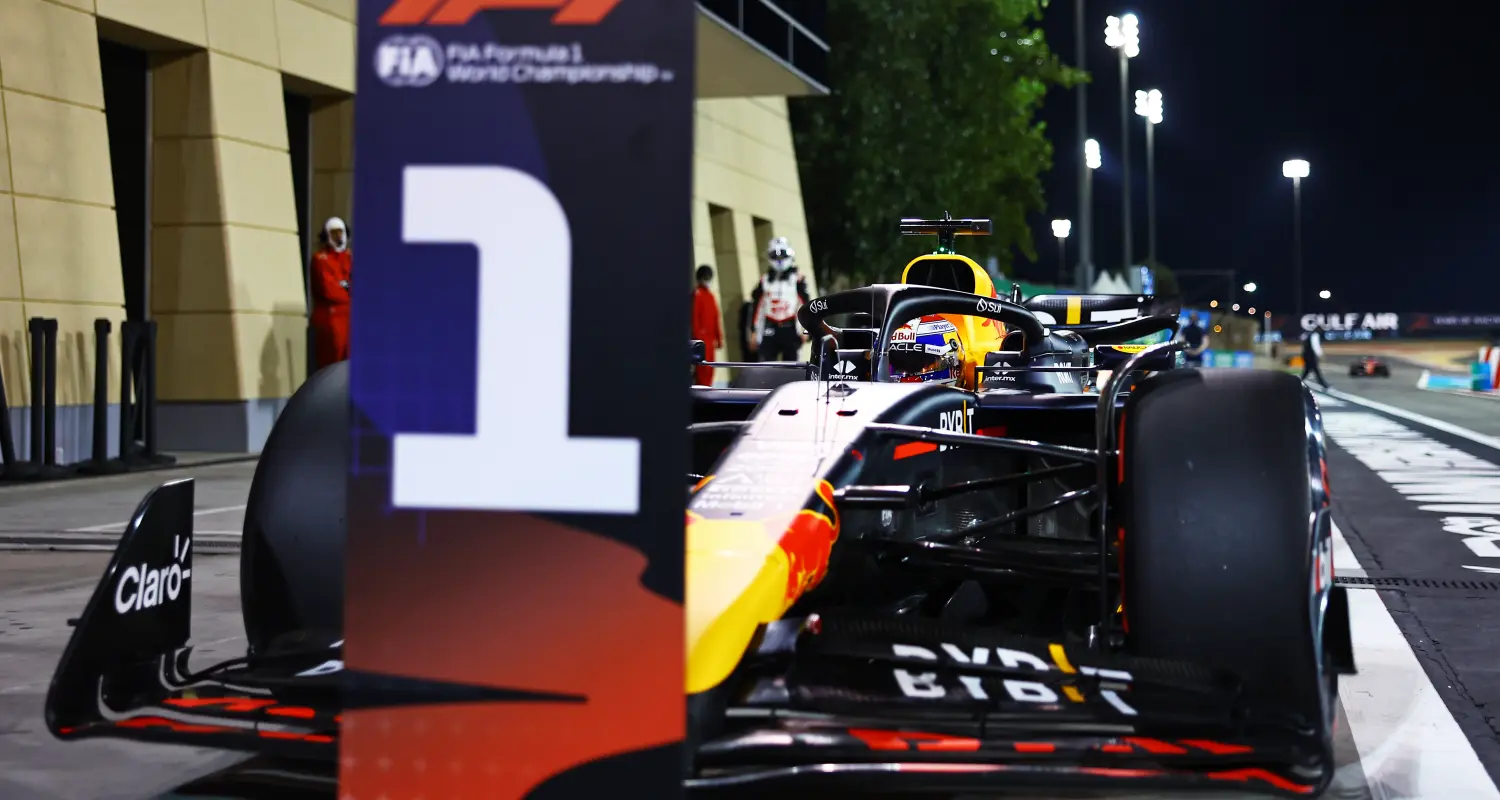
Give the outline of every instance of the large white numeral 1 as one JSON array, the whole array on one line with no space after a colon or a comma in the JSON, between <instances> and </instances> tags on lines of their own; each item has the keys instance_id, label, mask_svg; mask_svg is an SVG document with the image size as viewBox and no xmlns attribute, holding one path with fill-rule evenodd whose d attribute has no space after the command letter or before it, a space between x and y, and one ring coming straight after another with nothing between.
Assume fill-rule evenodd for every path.
<instances>
[{"instance_id":1,"label":"large white numeral 1","mask_svg":"<svg viewBox=\"0 0 1500 800\"><path fill-rule=\"evenodd\" d=\"M569 343L571 299L571 233L563 208L547 186L522 171L496 166L414 166L405 168L403 194L403 239L408 243L474 244L478 259L478 337L476 422L474 434L397 434L392 445L393 505L403 508L444 508L481 510L634 514L639 509L640 443L636 438L570 438L568 430ZM524 337L524 369L506 353L517 335Z\"/></svg>"}]
</instances>

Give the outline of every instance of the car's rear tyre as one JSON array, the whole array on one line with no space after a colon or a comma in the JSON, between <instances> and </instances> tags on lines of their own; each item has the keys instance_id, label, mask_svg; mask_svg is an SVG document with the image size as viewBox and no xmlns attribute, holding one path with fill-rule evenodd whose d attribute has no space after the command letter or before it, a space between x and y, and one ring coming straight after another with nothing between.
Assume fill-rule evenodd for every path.
<instances>
[{"instance_id":1,"label":"car's rear tyre","mask_svg":"<svg viewBox=\"0 0 1500 800\"><path fill-rule=\"evenodd\" d=\"M240 572L242 613L252 654L264 651L272 642L289 636L336 637L342 629L349 427L349 363L339 362L315 373L296 391L277 419L261 453L250 487L243 531Z\"/></svg>"},{"instance_id":2,"label":"car's rear tyre","mask_svg":"<svg viewBox=\"0 0 1500 800\"><path fill-rule=\"evenodd\" d=\"M1336 681L1332 656L1325 654L1323 616L1331 581L1332 557L1321 430L1312 396L1295 376L1272 371L1226 370L1207 372L1187 370L1164 373L1147 381L1130 397L1124 410L1122 474L1124 610L1128 645L1136 655L1195 662L1230 671L1242 677L1253 718L1292 723L1331 746Z\"/></svg>"}]
</instances>

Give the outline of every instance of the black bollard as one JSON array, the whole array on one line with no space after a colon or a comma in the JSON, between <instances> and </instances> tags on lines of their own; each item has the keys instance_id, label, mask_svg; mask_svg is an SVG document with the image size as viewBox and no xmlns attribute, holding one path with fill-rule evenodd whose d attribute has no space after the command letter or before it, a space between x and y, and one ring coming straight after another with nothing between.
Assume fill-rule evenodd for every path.
<instances>
[{"instance_id":1,"label":"black bollard","mask_svg":"<svg viewBox=\"0 0 1500 800\"><path fill-rule=\"evenodd\" d=\"M58 323L57 319L45 319L44 324L44 414L44 463L49 469L58 466L56 455L56 415L57 345Z\"/></svg>"},{"instance_id":2,"label":"black bollard","mask_svg":"<svg viewBox=\"0 0 1500 800\"><path fill-rule=\"evenodd\" d=\"M119 458L122 463L129 463L135 455L135 436L133 391L135 387L137 344L139 340L140 322L126 321L121 325L121 375L119 423Z\"/></svg>"},{"instance_id":3,"label":"black bollard","mask_svg":"<svg viewBox=\"0 0 1500 800\"><path fill-rule=\"evenodd\" d=\"M108 405L109 339L112 326L108 319L96 319L94 324L95 340L95 363L91 459L79 467L80 471L90 474L103 474L123 471L123 462L111 461L108 454L108 424L107 413Z\"/></svg>"},{"instance_id":4,"label":"black bollard","mask_svg":"<svg viewBox=\"0 0 1500 800\"><path fill-rule=\"evenodd\" d=\"M39 467L46 463L44 451L45 404L44 400L45 370L44 346L45 340L45 320L40 317L34 317L28 320L30 370L30 419L29 440L30 462L33 467Z\"/></svg>"},{"instance_id":5,"label":"black bollard","mask_svg":"<svg viewBox=\"0 0 1500 800\"><path fill-rule=\"evenodd\" d=\"M95 362L92 438L92 461L95 466L102 466L108 459L107 434L108 378L108 362L109 358L108 341L112 326L108 319L95 319L94 327L95 339Z\"/></svg>"}]
</instances>

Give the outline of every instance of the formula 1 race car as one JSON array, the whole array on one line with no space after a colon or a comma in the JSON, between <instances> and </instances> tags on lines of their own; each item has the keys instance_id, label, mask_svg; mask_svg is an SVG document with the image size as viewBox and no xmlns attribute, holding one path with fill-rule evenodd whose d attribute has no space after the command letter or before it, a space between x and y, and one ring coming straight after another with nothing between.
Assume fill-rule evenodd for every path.
<instances>
[{"instance_id":1,"label":"formula 1 race car","mask_svg":"<svg viewBox=\"0 0 1500 800\"><path fill-rule=\"evenodd\" d=\"M903 232L939 234L939 252L913 260L900 282L818 296L798 311L798 322L817 337L810 362L716 367L783 371L792 377L773 389L695 389L686 538L687 791L690 797L811 791L943 796L1027 787L1144 790L1223 788L1314 796L1331 783L1338 676L1354 672L1345 589L1334 584L1323 429L1313 395L1292 376L1272 371L1180 369L1180 343L1129 344L1178 325L1173 304L1134 294L999 298L982 266L953 252L953 236L983 231L982 221L945 219L903 223ZM316 375L290 400L267 444L251 490L240 569L249 656L190 674L187 659L192 489L188 480L166 484L145 499L75 631L47 698L47 724L58 737L109 736L224 747L334 763L340 713L359 697L341 682L338 551L344 540L341 478L347 463L347 370L339 364Z\"/></svg>"},{"instance_id":2,"label":"formula 1 race car","mask_svg":"<svg viewBox=\"0 0 1500 800\"><path fill-rule=\"evenodd\" d=\"M1349 377L1390 377L1389 365L1380 358L1373 356L1363 356L1351 363L1349 369Z\"/></svg>"}]
</instances>

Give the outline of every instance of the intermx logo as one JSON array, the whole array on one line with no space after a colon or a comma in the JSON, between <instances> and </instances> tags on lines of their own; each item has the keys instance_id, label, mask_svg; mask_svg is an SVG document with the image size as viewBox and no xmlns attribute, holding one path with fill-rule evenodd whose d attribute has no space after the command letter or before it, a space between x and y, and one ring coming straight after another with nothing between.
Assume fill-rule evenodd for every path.
<instances>
[{"instance_id":1,"label":"intermx logo","mask_svg":"<svg viewBox=\"0 0 1500 800\"><path fill-rule=\"evenodd\" d=\"M457 26L465 25L479 12L493 10L515 10L558 9L551 22L560 25L595 25L605 18L622 0L395 0L379 20L380 26L414 26L418 25Z\"/></svg>"}]
</instances>

